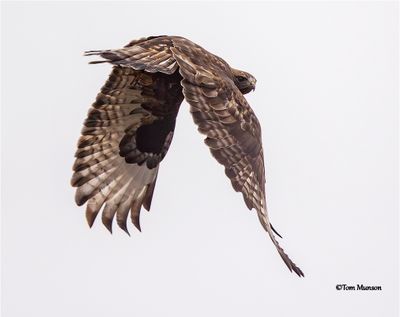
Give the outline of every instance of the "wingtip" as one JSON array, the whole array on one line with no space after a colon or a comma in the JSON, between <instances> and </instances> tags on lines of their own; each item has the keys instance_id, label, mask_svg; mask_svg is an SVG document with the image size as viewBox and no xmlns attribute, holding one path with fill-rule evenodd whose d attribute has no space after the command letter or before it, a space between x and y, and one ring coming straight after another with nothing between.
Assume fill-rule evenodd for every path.
<instances>
[{"instance_id":1,"label":"wingtip","mask_svg":"<svg viewBox=\"0 0 400 317\"><path fill-rule=\"evenodd\" d=\"M305 277L305 276L302 270L298 267L294 265L290 271L293 271L297 276L301 278L304 277Z\"/></svg>"},{"instance_id":2,"label":"wingtip","mask_svg":"<svg viewBox=\"0 0 400 317\"><path fill-rule=\"evenodd\" d=\"M304 273L302 271L289 257L284 251L282 247L279 244L274 235L275 232L278 236L278 234L273 228L267 216L266 211L267 210L260 210L262 211L258 211L258 216L261 223L264 228L267 232L276 248L280 256L290 271L290 272L294 272L300 277L304 277Z\"/></svg>"},{"instance_id":3,"label":"wingtip","mask_svg":"<svg viewBox=\"0 0 400 317\"><path fill-rule=\"evenodd\" d=\"M124 228L123 231L130 237L131 237L130 233L127 228Z\"/></svg>"},{"instance_id":4,"label":"wingtip","mask_svg":"<svg viewBox=\"0 0 400 317\"><path fill-rule=\"evenodd\" d=\"M302 270L296 266L293 268L294 273L295 272L301 279L301 277L305 277L305 276Z\"/></svg>"},{"instance_id":5,"label":"wingtip","mask_svg":"<svg viewBox=\"0 0 400 317\"><path fill-rule=\"evenodd\" d=\"M112 226L112 221L104 221L103 219L103 223L104 225L110 233L111 234L113 233Z\"/></svg>"},{"instance_id":6,"label":"wingtip","mask_svg":"<svg viewBox=\"0 0 400 317\"><path fill-rule=\"evenodd\" d=\"M139 232L142 232L139 220L139 218L135 218L135 221L133 221L134 226L136 227Z\"/></svg>"},{"instance_id":7,"label":"wingtip","mask_svg":"<svg viewBox=\"0 0 400 317\"><path fill-rule=\"evenodd\" d=\"M119 227L130 237L131 236L126 224L127 223L118 223Z\"/></svg>"},{"instance_id":8,"label":"wingtip","mask_svg":"<svg viewBox=\"0 0 400 317\"><path fill-rule=\"evenodd\" d=\"M286 253L283 252L283 249L277 251L279 252L279 253L284 262L288 268L290 272L294 272L298 277L303 277L305 276L302 270L288 257Z\"/></svg>"},{"instance_id":9,"label":"wingtip","mask_svg":"<svg viewBox=\"0 0 400 317\"><path fill-rule=\"evenodd\" d=\"M94 223L94 219L93 221L89 221L87 218L87 221L89 228L92 228Z\"/></svg>"},{"instance_id":10,"label":"wingtip","mask_svg":"<svg viewBox=\"0 0 400 317\"><path fill-rule=\"evenodd\" d=\"M94 208L91 208L91 206L89 203L86 210L86 219L88 224L91 229L93 225L98 214L98 209Z\"/></svg>"}]
</instances>

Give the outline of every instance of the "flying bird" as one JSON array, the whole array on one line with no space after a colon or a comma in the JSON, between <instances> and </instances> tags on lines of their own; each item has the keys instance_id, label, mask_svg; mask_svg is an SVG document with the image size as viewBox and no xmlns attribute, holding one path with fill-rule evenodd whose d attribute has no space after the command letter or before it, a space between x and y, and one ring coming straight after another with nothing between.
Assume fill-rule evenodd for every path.
<instances>
[{"instance_id":1,"label":"flying bird","mask_svg":"<svg viewBox=\"0 0 400 317\"><path fill-rule=\"evenodd\" d=\"M190 106L190 111L200 133L206 135L205 142L215 159L225 167L225 172L235 191L242 193L246 206L257 211L258 217L288 268L299 276L304 276L303 272L297 267L280 246L274 234L275 230L270 223L267 211L265 192L265 175L260 123L243 95L255 89L256 79L249 73L230 67L224 60L185 38L177 36L153 36L132 41L121 49L86 51L85 56L98 55L102 60L89 62L93 64L106 62L114 65L111 74L90 108L79 139L73 167L72 186L77 187L75 201L80 206L86 203L86 217L90 227L102 208L102 221L111 233L114 216L119 227L128 233L127 220L129 214L135 227L140 231L139 215L142 207L150 209L159 167L168 150L173 138L176 119L181 103L185 99Z\"/></svg>"}]
</instances>

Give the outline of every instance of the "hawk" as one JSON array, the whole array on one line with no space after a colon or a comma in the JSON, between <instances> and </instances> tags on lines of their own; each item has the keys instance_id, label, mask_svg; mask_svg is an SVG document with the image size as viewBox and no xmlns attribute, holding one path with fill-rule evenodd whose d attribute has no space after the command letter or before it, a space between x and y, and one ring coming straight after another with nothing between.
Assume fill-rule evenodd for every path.
<instances>
[{"instance_id":1,"label":"hawk","mask_svg":"<svg viewBox=\"0 0 400 317\"><path fill-rule=\"evenodd\" d=\"M90 227L102 208L102 221L111 233L114 217L118 226L128 233L127 220L129 214L135 227L140 231L139 215L142 207L150 209L159 167L169 148L173 137L176 119L181 103L185 99L190 106L190 111L199 131L206 136L205 141L215 159L225 167L225 172L235 191L242 193L246 206L257 211L258 217L288 268L299 276L305 275L291 260L278 243L268 216L265 193L265 175L260 123L243 95L255 89L256 79L249 73L232 68L224 60L185 38L177 36L154 36L132 41L121 49L86 51L85 56L97 55L104 59L89 64L108 62L113 65L111 74L90 108L79 139L73 167L72 186L77 187L75 201L80 206L86 203L86 216Z\"/></svg>"}]
</instances>

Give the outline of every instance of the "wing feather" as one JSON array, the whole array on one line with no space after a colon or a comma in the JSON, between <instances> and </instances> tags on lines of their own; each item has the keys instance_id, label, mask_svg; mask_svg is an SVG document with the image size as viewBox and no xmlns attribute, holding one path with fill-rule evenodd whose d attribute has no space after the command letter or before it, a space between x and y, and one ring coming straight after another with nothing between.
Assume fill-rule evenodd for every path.
<instances>
[{"instance_id":1,"label":"wing feather","mask_svg":"<svg viewBox=\"0 0 400 317\"><path fill-rule=\"evenodd\" d=\"M158 73L152 74L142 72L129 67L114 66L113 70L89 111L83 126L75 155L76 159L73 168L74 172L71 181L72 186L77 187L75 199L78 206L87 203L86 216L88 222L91 227L102 209L102 222L111 233L113 220L115 217L120 228L129 234L126 223L130 210L133 223L140 231L139 218L141 208L146 197L146 209L150 208L156 178L160 162L167 152L172 139L176 115L183 97L181 90L179 73L169 76ZM160 94L157 89L173 85L179 88L173 98L167 99L165 94ZM158 59L164 55L159 51ZM165 57L162 61L168 61ZM146 134L150 133L151 138ZM156 144L151 144L155 140Z\"/></svg>"},{"instance_id":2,"label":"wing feather","mask_svg":"<svg viewBox=\"0 0 400 317\"><path fill-rule=\"evenodd\" d=\"M98 55L106 60L100 61L95 61L90 63L97 63L108 62L115 65L128 66L138 70L143 70L147 72L154 73L159 72L167 74L173 74L178 68L176 61L171 52L172 42L169 37L159 36L161 37L152 37L129 43L128 45L121 49L109 50L100 50L86 51L85 56Z\"/></svg>"},{"instance_id":3,"label":"wing feather","mask_svg":"<svg viewBox=\"0 0 400 317\"><path fill-rule=\"evenodd\" d=\"M183 78L182 83L184 95L191 107L191 111L194 121L198 126L199 131L206 135L205 143L209 146L211 152L218 162L225 166L225 173L230 179L234 190L242 193L246 206L250 209L256 209L261 224L268 233L278 252L289 269L300 276L304 276L303 272L293 263L281 247L275 237L268 217L265 194L265 173L260 125L253 111L235 84L229 65L219 58L187 40L180 38L174 40L174 46L171 50L178 63L180 72Z\"/></svg>"}]
</instances>

